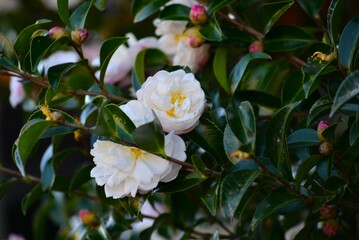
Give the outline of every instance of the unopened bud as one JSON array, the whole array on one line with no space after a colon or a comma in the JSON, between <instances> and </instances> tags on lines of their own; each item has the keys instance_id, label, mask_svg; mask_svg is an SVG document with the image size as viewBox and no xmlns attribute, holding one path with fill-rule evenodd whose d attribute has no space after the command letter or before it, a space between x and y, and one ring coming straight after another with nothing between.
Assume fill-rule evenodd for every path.
<instances>
[{"instance_id":1,"label":"unopened bud","mask_svg":"<svg viewBox=\"0 0 359 240\"><path fill-rule=\"evenodd\" d=\"M79 211L79 216L81 220L84 225L90 227L95 228L99 226L99 222L96 216L93 212L86 209L83 209Z\"/></svg>"},{"instance_id":2,"label":"unopened bud","mask_svg":"<svg viewBox=\"0 0 359 240\"><path fill-rule=\"evenodd\" d=\"M326 156L330 155L333 151L333 145L329 142L324 142L320 144L319 151L322 155Z\"/></svg>"},{"instance_id":3,"label":"unopened bud","mask_svg":"<svg viewBox=\"0 0 359 240\"><path fill-rule=\"evenodd\" d=\"M80 45L86 40L88 36L88 31L84 28L80 28L82 29L76 29L71 32L71 36L72 42L76 45Z\"/></svg>"},{"instance_id":4,"label":"unopened bud","mask_svg":"<svg viewBox=\"0 0 359 240\"><path fill-rule=\"evenodd\" d=\"M328 128L330 125L330 123L326 121L320 121L317 127L317 135L319 140L323 142L327 141L327 140L322 134L326 128Z\"/></svg>"},{"instance_id":5,"label":"unopened bud","mask_svg":"<svg viewBox=\"0 0 359 240\"><path fill-rule=\"evenodd\" d=\"M336 209L335 207L331 207L327 204L324 204L320 209L320 211L321 217L325 219L334 218L336 217Z\"/></svg>"},{"instance_id":6,"label":"unopened bud","mask_svg":"<svg viewBox=\"0 0 359 240\"><path fill-rule=\"evenodd\" d=\"M257 40L257 41L251 43L248 50L250 51L248 52L263 52L264 46L263 48L263 43L261 41Z\"/></svg>"},{"instance_id":7,"label":"unopened bud","mask_svg":"<svg viewBox=\"0 0 359 240\"><path fill-rule=\"evenodd\" d=\"M197 48L204 44L205 42L205 40L200 33L198 27L193 27L195 28L189 28L186 32L187 37L188 35L188 44L193 48Z\"/></svg>"},{"instance_id":8,"label":"unopened bud","mask_svg":"<svg viewBox=\"0 0 359 240\"><path fill-rule=\"evenodd\" d=\"M64 117L62 113L60 112L54 111L56 112L51 112L51 117L53 121L62 122L64 122Z\"/></svg>"},{"instance_id":9,"label":"unopened bud","mask_svg":"<svg viewBox=\"0 0 359 240\"><path fill-rule=\"evenodd\" d=\"M48 31L48 35L51 39L52 38L56 40L64 36L68 36L69 35L66 29L62 27L58 26L56 26L52 28Z\"/></svg>"},{"instance_id":10,"label":"unopened bud","mask_svg":"<svg viewBox=\"0 0 359 240\"><path fill-rule=\"evenodd\" d=\"M206 23L208 19L207 12L204 6L199 4L197 4L193 6L190 11L190 20L193 24L198 25Z\"/></svg>"},{"instance_id":11,"label":"unopened bud","mask_svg":"<svg viewBox=\"0 0 359 240\"><path fill-rule=\"evenodd\" d=\"M338 232L339 228L339 224L337 220L333 219L328 219L330 220L326 220L323 225L323 232L325 236L331 237L335 236Z\"/></svg>"}]
</instances>

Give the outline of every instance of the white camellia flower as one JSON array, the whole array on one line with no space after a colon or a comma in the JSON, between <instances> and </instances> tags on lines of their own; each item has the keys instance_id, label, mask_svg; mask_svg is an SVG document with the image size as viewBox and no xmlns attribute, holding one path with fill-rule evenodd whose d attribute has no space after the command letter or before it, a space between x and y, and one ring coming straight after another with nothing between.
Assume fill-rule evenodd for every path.
<instances>
[{"instance_id":1,"label":"white camellia flower","mask_svg":"<svg viewBox=\"0 0 359 240\"><path fill-rule=\"evenodd\" d=\"M143 103L137 100L132 100L127 103L120 106L120 109L129 117L136 127L138 127L154 120L154 116L151 110L152 109L147 108Z\"/></svg>"},{"instance_id":2,"label":"white camellia flower","mask_svg":"<svg viewBox=\"0 0 359 240\"><path fill-rule=\"evenodd\" d=\"M48 69L53 66L65 63L76 62L80 60L80 59L77 53L73 51L56 51L56 52L52 54L47 58L40 61L38 68L40 71L44 71L46 75L48 70Z\"/></svg>"},{"instance_id":3,"label":"white camellia flower","mask_svg":"<svg viewBox=\"0 0 359 240\"><path fill-rule=\"evenodd\" d=\"M90 152L96 165L91 171L90 175L94 178L97 184L101 186L105 185L105 193L107 197L120 198L127 196L135 197L136 192L145 193L155 188L160 181L165 182L173 180L177 176L181 166L168 161L160 157L142 150L138 148L126 146L109 141L104 141L98 140L94 143L94 147ZM172 132L165 136L165 152L167 156L173 157L184 162L186 158L185 151L186 147L183 140Z\"/></svg>"},{"instance_id":4,"label":"white camellia flower","mask_svg":"<svg viewBox=\"0 0 359 240\"><path fill-rule=\"evenodd\" d=\"M14 108L19 104L25 100L26 96L26 94L23 87L23 85L20 81L23 79L16 77L12 76L10 80L10 86L9 84L10 92L9 101L11 106Z\"/></svg>"},{"instance_id":5,"label":"white camellia flower","mask_svg":"<svg viewBox=\"0 0 359 240\"><path fill-rule=\"evenodd\" d=\"M189 132L197 125L205 107L205 94L201 88L200 84L192 73L186 73L182 70L178 70L173 72L169 72L162 70L146 80L140 89L136 92L138 100L144 104L147 107L155 111L156 114L160 121L165 132L170 132L174 130L176 134L180 134Z\"/></svg>"}]
</instances>

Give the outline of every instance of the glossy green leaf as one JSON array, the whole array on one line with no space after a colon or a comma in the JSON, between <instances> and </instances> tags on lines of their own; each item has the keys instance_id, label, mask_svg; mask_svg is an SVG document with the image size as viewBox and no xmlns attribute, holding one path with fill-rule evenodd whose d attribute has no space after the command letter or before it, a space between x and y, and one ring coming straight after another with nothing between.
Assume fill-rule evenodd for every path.
<instances>
[{"instance_id":1,"label":"glossy green leaf","mask_svg":"<svg viewBox=\"0 0 359 240\"><path fill-rule=\"evenodd\" d=\"M160 122L156 116L153 121L140 126L133 131L133 139L136 145L143 150L154 153L160 154L164 156L165 156L164 145L164 133Z\"/></svg>"},{"instance_id":2,"label":"glossy green leaf","mask_svg":"<svg viewBox=\"0 0 359 240\"><path fill-rule=\"evenodd\" d=\"M314 41L311 35L301 28L297 27L293 25L280 25L269 32L266 36L264 43L265 49L270 52L283 52L292 51L301 48L306 47L313 43Z\"/></svg>"},{"instance_id":3,"label":"glossy green leaf","mask_svg":"<svg viewBox=\"0 0 359 240\"><path fill-rule=\"evenodd\" d=\"M193 142L193 143L202 148L206 151L220 164L224 164L228 163L228 159L224 156L226 156L223 145L223 133L219 127L215 125L215 123L207 119L203 119L199 125L197 125L195 129L185 135Z\"/></svg>"},{"instance_id":4,"label":"glossy green leaf","mask_svg":"<svg viewBox=\"0 0 359 240\"><path fill-rule=\"evenodd\" d=\"M108 64L109 64L110 61L112 56L117 49L129 39L125 37L115 37L109 39L104 42L103 43L100 50L100 79L101 83L103 83Z\"/></svg>"},{"instance_id":5,"label":"glossy green leaf","mask_svg":"<svg viewBox=\"0 0 359 240\"><path fill-rule=\"evenodd\" d=\"M94 0L94 3L93 4L98 10L103 11L106 9L107 4L107 0Z\"/></svg>"},{"instance_id":6,"label":"glossy green leaf","mask_svg":"<svg viewBox=\"0 0 359 240\"><path fill-rule=\"evenodd\" d=\"M283 188L279 188L270 193L266 198L259 203L255 210L250 226L252 230L256 229L257 225L265 219L271 215L275 213L280 209L294 202L300 201L302 199L300 199L294 195Z\"/></svg>"},{"instance_id":7,"label":"glossy green leaf","mask_svg":"<svg viewBox=\"0 0 359 240\"><path fill-rule=\"evenodd\" d=\"M112 114L106 107L102 106L101 105L98 115L96 125L91 129L92 133L98 136L111 136L117 138L118 138L118 135L116 125Z\"/></svg>"},{"instance_id":8,"label":"glossy green leaf","mask_svg":"<svg viewBox=\"0 0 359 240\"><path fill-rule=\"evenodd\" d=\"M310 16L314 18L319 18L319 13L323 4L324 0L314 0L316 1L308 0L297 0L298 3L306 13Z\"/></svg>"},{"instance_id":9,"label":"glossy green leaf","mask_svg":"<svg viewBox=\"0 0 359 240\"><path fill-rule=\"evenodd\" d=\"M291 180L292 176L290 168L290 163L288 153L286 134L287 126L292 112L298 104L298 101L282 108L274 114L267 128L267 149L268 156L273 162L279 170L281 174L287 178Z\"/></svg>"},{"instance_id":10,"label":"glossy green leaf","mask_svg":"<svg viewBox=\"0 0 359 240\"><path fill-rule=\"evenodd\" d=\"M13 186L15 184L19 182L20 180L16 178L6 178L8 179L1 180L0 183L0 199L2 199L2 198L9 188Z\"/></svg>"},{"instance_id":11,"label":"glossy green leaf","mask_svg":"<svg viewBox=\"0 0 359 240\"><path fill-rule=\"evenodd\" d=\"M71 185L69 186L69 190L72 191L73 191L80 187L92 179L90 175L91 170L94 168L94 164L91 163L91 164L86 165L78 170L73 177L71 181Z\"/></svg>"},{"instance_id":12,"label":"glossy green leaf","mask_svg":"<svg viewBox=\"0 0 359 240\"><path fill-rule=\"evenodd\" d=\"M43 20L39 20L34 24L29 26L22 30L18 36L14 44L14 49L16 53L19 58L21 64L23 64L23 62L26 56L30 49L30 44L32 36L32 34L36 31L40 29L48 23L52 22L51 21L46 19L41 19Z\"/></svg>"},{"instance_id":13,"label":"glossy green leaf","mask_svg":"<svg viewBox=\"0 0 359 240\"><path fill-rule=\"evenodd\" d=\"M283 105L287 105L291 103L299 101L303 99L304 99L304 92L302 86L302 80L303 76L301 72L297 71L293 71L288 77L285 81L282 90L282 103Z\"/></svg>"},{"instance_id":14,"label":"glossy green leaf","mask_svg":"<svg viewBox=\"0 0 359 240\"><path fill-rule=\"evenodd\" d=\"M327 29L329 30L329 34L332 45L332 46L336 46L339 35L340 27L341 26L341 22L343 18L344 9L347 1L345 0L331 0L330 6L329 6L327 14Z\"/></svg>"},{"instance_id":15,"label":"glossy green leaf","mask_svg":"<svg viewBox=\"0 0 359 240\"><path fill-rule=\"evenodd\" d=\"M232 70L231 75L230 73L231 92L234 93L239 85L241 80L242 79L247 68L249 63L254 60L263 59L271 59L271 58L268 54L260 52L252 52L254 53L249 53L242 57L237 63Z\"/></svg>"},{"instance_id":16,"label":"glossy green leaf","mask_svg":"<svg viewBox=\"0 0 359 240\"><path fill-rule=\"evenodd\" d=\"M238 159L238 157L231 154L237 151L243 145L236 136L231 128L229 124L227 124L224 131L223 143L224 149L228 158L234 164L238 163L238 162L243 159Z\"/></svg>"},{"instance_id":17,"label":"glossy green leaf","mask_svg":"<svg viewBox=\"0 0 359 240\"><path fill-rule=\"evenodd\" d=\"M241 103L239 107L231 107L226 111L227 115L227 121L233 132L237 137L242 144L245 145L250 144L254 148L256 137L255 139L256 133L256 121L253 109L249 102L246 101Z\"/></svg>"},{"instance_id":18,"label":"glossy green leaf","mask_svg":"<svg viewBox=\"0 0 359 240\"><path fill-rule=\"evenodd\" d=\"M72 29L71 23L70 20L68 4L68 0L57 0L57 8L58 14L65 25L70 29Z\"/></svg>"},{"instance_id":19,"label":"glossy green leaf","mask_svg":"<svg viewBox=\"0 0 359 240\"><path fill-rule=\"evenodd\" d=\"M311 129L303 128L296 131L289 135L287 139L288 147L304 147L309 146L318 145L321 143L319 139L318 140L317 131L313 129Z\"/></svg>"},{"instance_id":20,"label":"glossy green leaf","mask_svg":"<svg viewBox=\"0 0 359 240\"><path fill-rule=\"evenodd\" d=\"M358 96L359 92L359 70L357 70L353 72L348 76L346 78L340 85L338 89L334 98L333 103L331 110L330 115L331 116L342 106L353 97Z\"/></svg>"},{"instance_id":21,"label":"glossy green leaf","mask_svg":"<svg viewBox=\"0 0 359 240\"><path fill-rule=\"evenodd\" d=\"M306 99L320 84L320 80L319 76L324 73L326 73L327 68L330 68L329 64L331 63L329 62L324 62L321 64L317 63L307 64L302 66L303 76L303 88L305 95Z\"/></svg>"},{"instance_id":22,"label":"glossy green leaf","mask_svg":"<svg viewBox=\"0 0 359 240\"><path fill-rule=\"evenodd\" d=\"M171 4L163 9L160 14L159 18L162 20L176 20L189 21L190 9L189 7L179 4Z\"/></svg>"},{"instance_id":23,"label":"glossy green leaf","mask_svg":"<svg viewBox=\"0 0 359 240\"><path fill-rule=\"evenodd\" d=\"M308 126L316 119L320 117L329 112L332 105L332 102L329 96L324 96L316 101L312 106L310 109L309 114L307 120L307 124Z\"/></svg>"},{"instance_id":24,"label":"glossy green leaf","mask_svg":"<svg viewBox=\"0 0 359 240\"><path fill-rule=\"evenodd\" d=\"M51 160L53 156L53 145L51 144L46 150L43 155L41 161L40 165L41 175L41 182L42 190L44 191L52 186L55 180L55 171L53 166L51 162Z\"/></svg>"},{"instance_id":25,"label":"glossy green leaf","mask_svg":"<svg viewBox=\"0 0 359 240\"><path fill-rule=\"evenodd\" d=\"M51 87L54 91L56 91L61 80L64 74L73 68L79 65L81 65L83 66L87 64L87 61L86 60L75 63L75 62L64 63L59 65L57 65L53 66L48 69L48 74L47 72L48 78L48 80Z\"/></svg>"},{"instance_id":26,"label":"glossy green leaf","mask_svg":"<svg viewBox=\"0 0 359 240\"><path fill-rule=\"evenodd\" d=\"M110 105L106 105L106 107L111 113L116 124L120 129L118 129L119 134L121 137L126 139L129 140L132 138L132 133L136 128L135 126L128 116L120 109L118 105L114 104L108 104Z\"/></svg>"},{"instance_id":27,"label":"glossy green leaf","mask_svg":"<svg viewBox=\"0 0 359 240\"><path fill-rule=\"evenodd\" d=\"M320 178L321 178L326 181L327 180L328 180L331 175L332 163L332 156L324 156L319 162L317 166L316 170Z\"/></svg>"},{"instance_id":28,"label":"glossy green leaf","mask_svg":"<svg viewBox=\"0 0 359 240\"><path fill-rule=\"evenodd\" d=\"M359 112L357 112L355 120L350 129L349 140L350 145L353 145L355 141L356 142L359 138Z\"/></svg>"},{"instance_id":29,"label":"glossy green leaf","mask_svg":"<svg viewBox=\"0 0 359 240\"><path fill-rule=\"evenodd\" d=\"M132 12L134 16L134 20L133 20L135 23L140 22L146 19L154 13L159 10L161 6L170 1L168 0L144 0L146 1L140 0L134 0L132 4Z\"/></svg>"},{"instance_id":30,"label":"glossy green leaf","mask_svg":"<svg viewBox=\"0 0 359 240\"><path fill-rule=\"evenodd\" d=\"M220 1L216 0L211 0L210 2L209 0L208 9L208 14L211 15L217 11L218 10L231 4L235 2L235 0L224 0Z\"/></svg>"},{"instance_id":31,"label":"glossy green leaf","mask_svg":"<svg viewBox=\"0 0 359 240\"><path fill-rule=\"evenodd\" d=\"M279 98L271 94L262 91L250 90L237 91L234 94L234 99L242 101L248 101L252 103L252 104L256 104L264 107L273 108L279 108L281 107L281 103Z\"/></svg>"},{"instance_id":32,"label":"glossy green leaf","mask_svg":"<svg viewBox=\"0 0 359 240\"><path fill-rule=\"evenodd\" d=\"M21 173L21 174L25 176L25 172L24 168L27 160L33 148L44 132L49 128L54 125L54 122L41 119L33 119L26 123L21 130L19 136L14 145L13 154L13 158L17 167Z\"/></svg>"},{"instance_id":33,"label":"glossy green leaf","mask_svg":"<svg viewBox=\"0 0 359 240\"><path fill-rule=\"evenodd\" d=\"M93 3L93 0L89 1L86 1L84 2L77 8L75 10L71 15L70 18L70 22L73 30L77 29L81 28L80 29L85 27L85 23L90 9Z\"/></svg>"},{"instance_id":34,"label":"glossy green leaf","mask_svg":"<svg viewBox=\"0 0 359 240\"><path fill-rule=\"evenodd\" d=\"M215 54L213 62L213 71L218 82L223 89L228 93L230 92L228 79L227 74L227 58L228 52L226 48L222 47L218 47Z\"/></svg>"},{"instance_id":35,"label":"glossy green leaf","mask_svg":"<svg viewBox=\"0 0 359 240\"><path fill-rule=\"evenodd\" d=\"M338 50L340 63L345 67L351 69L352 69L351 65L355 52L356 47L358 43L359 37L359 16L357 16L347 23L340 37Z\"/></svg>"},{"instance_id":36,"label":"glossy green leaf","mask_svg":"<svg viewBox=\"0 0 359 240\"><path fill-rule=\"evenodd\" d=\"M296 172L295 179L295 185L298 187L301 183L303 181L309 177L309 173L311 169L315 167L322 158L322 156L320 155L313 155L309 157L301 162Z\"/></svg>"},{"instance_id":37,"label":"glossy green leaf","mask_svg":"<svg viewBox=\"0 0 359 240\"><path fill-rule=\"evenodd\" d=\"M4 56L9 59L13 59L16 55L13 45L9 39L4 35L0 33L0 50L1 54L0 57L3 58Z\"/></svg>"},{"instance_id":38,"label":"glossy green leaf","mask_svg":"<svg viewBox=\"0 0 359 240\"><path fill-rule=\"evenodd\" d=\"M196 186L197 185L203 182L206 178L199 174L195 174L187 178L187 177L180 176L175 179L175 180L168 183L162 184L160 184L157 190L158 192L162 192L175 193L185 191Z\"/></svg>"},{"instance_id":39,"label":"glossy green leaf","mask_svg":"<svg viewBox=\"0 0 359 240\"><path fill-rule=\"evenodd\" d=\"M201 173L202 172L209 170L201 158L197 155L192 155L191 159L194 166L197 171Z\"/></svg>"},{"instance_id":40,"label":"glossy green leaf","mask_svg":"<svg viewBox=\"0 0 359 240\"><path fill-rule=\"evenodd\" d=\"M260 8L261 13L262 12L264 20L265 25L264 29L264 33L267 33L279 18L287 9L291 7L292 4L294 4L294 0L283 0L281 1L276 1L262 4Z\"/></svg>"},{"instance_id":41,"label":"glossy green leaf","mask_svg":"<svg viewBox=\"0 0 359 240\"><path fill-rule=\"evenodd\" d=\"M22 200L21 205L22 212L25 216L30 207L40 198L43 193L42 189L41 188L41 183L38 183L31 191L31 192L26 195Z\"/></svg>"},{"instance_id":42,"label":"glossy green leaf","mask_svg":"<svg viewBox=\"0 0 359 240\"><path fill-rule=\"evenodd\" d=\"M213 41L218 42L222 41L225 37L218 22L215 17L216 16L213 16L209 23L202 28L199 31L203 38L209 41Z\"/></svg>"},{"instance_id":43,"label":"glossy green leaf","mask_svg":"<svg viewBox=\"0 0 359 240\"><path fill-rule=\"evenodd\" d=\"M244 195L248 189L255 180L261 173L261 171L257 169L249 170L241 170L234 166L232 170L223 179L219 193L220 197L220 203L223 214L229 219L233 219L235 215L236 210L242 199Z\"/></svg>"},{"instance_id":44,"label":"glossy green leaf","mask_svg":"<svg viewBox=\"0 0 359 240\"><path fill-rule=\"evenodd\" d=\"M220 185L216 184L215 185L211 187L209 191L202 197L201 196L201 200L203 203L207 208L213 217L214 215L215 217L217 210L218 198L218 194L219 186Z\"/></svg>"}]
</instances>

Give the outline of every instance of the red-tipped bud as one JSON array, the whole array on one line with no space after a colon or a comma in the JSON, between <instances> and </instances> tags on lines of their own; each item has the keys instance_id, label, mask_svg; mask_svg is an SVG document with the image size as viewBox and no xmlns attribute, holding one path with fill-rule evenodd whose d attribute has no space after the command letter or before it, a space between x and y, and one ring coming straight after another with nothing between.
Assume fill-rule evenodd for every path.
<instances>
[{"instance_id":1,"label":"red-tipped bud","mask_svg":"<svg viewBox=\"0 0 359 240\"><path fill-rule=\"evenodd\" d=\"M188 44L193 48L197 48L204 44L205 42L205 40L200 33L198 27L193 27L195 28L189 28L186 32L187 37L188 35Z\"/></svg>"},{"instance_id":2,"label":"red-tipped bud","mask_svg":"<svg viewBox=\"0 0 359 240\"><path fill-rule=\"evenodd\" d=\"M327 141L327 140L322 134L326 128L328 128L330 125L330 123L326 121L320 121L317 127L317 133L319 140L323 142Z\"/></svg>"},{"instance_id":3,"label":"red-tipped bud","mask_svg":"<svg viewBox=\"0 0 359 240\"><path fill-rule=\"evenodd\" d=\"M81 220L84 225L93 228L95 228L99 226L99 222L96 216L93 212L86 209L83 209L79 211L79 216Z\"/></svg>"},{"instance_id":4,"label":"red-tipped bud","mask_svg":"<svg viewBox=\"0 0 359 240\"><path fill-rule=\"evenodd\" d=\"M193 24L198 25L203 24L207 22L208 18L207 12L204 6L199 4L197 4L193 6L190 11L190 20Z\"/></svg>"},{"instance_id":5,"label":"red-tipped bud","mask_svg":"<svg viewBox=\"0 0 359 240\"><path fill-rule=\"evenodd\" d=\"M336 217L336 209L334 207L330 207L328 204L324 204L320 209L320 211L321 217L325 219L334 218Z\"/></svg>"},{"instance_id":6,"label":"red-tipped bud","mask_svg":"<svg viewBox=\"0 0 359 240\"><path fill-rule=\"evenodd\" d=\"M321 143L321 144L319 148L319 152L323 155L326 156L330 155L333 151L333 145L329 142L325 142Z\"/></svg>"},{"instance_id":7,"label":"red-tipped bud","mask_svg":"<svg viewBox=\"0 0 359 240\"><path fill-rule=\"evenodd\" d=\"M331 237L335 236L338 232L339 228L339 222L334 219L328 219L330 220L326 220L323 225L323 232L325 236Z\"/></svg>"},{"instance_id":8,"label":"red-tipped bud","mask_svg":"<svg viewBox=\"0 0 359 240\"><path fill-rule=\"evenodd\" d=\"M52 38L56 40L64 36L68 36L69 35L66 29L62 27L58 26L56 26L52 28L48 31L48 35L51 39Z\"/></svg>"},{"instance_id":9,"label":"red-tipped bud","mask_svg":"<svg viewBox=\"0 0 359 240\"><path fill-rule=\"evenodd\" d=\"M248 52L263 52L264 46L263 48L263 43L261 41L257 40L257 41L251 43L248 50L250 51Z\"/></svg>"},{"instance_id":10,"label":"red-tipped bud","mask_svg":"<svg viewBox=\"0 0 359 240\"><path fill-rule=\"evenodd\" d=\"M88 35L88 31L86 29L82 28L83 29L76 29L71 32L71 36L72 42L76 45L80 45L87 39Z\"/></svg>"}]
</instances>

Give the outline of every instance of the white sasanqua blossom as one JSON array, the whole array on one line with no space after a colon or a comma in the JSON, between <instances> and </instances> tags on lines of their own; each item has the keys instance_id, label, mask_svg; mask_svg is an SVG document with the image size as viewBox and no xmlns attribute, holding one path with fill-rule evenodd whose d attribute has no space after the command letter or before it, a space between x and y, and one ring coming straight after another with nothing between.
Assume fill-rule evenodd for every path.
<instances>
[{"instance_id":1,"label":"white sasanqua blossom","mask_svg":"<svg viewBox=\"0 0 359 240\"><path fill-rule=\"evenodd\" d=\"M147 108L143 103L137 100L132 100L122 105L121 104L120 108L130 119L134 124L137 127L150 122L154 120L154 116L151 110L152 109Z\"/></svg>"},{"instance_id":2,"label":"white sasanqua blossom","mask_svg":"<svg viewBox=\"0 0 359 240\"><path fill-rule=\"evenodd\" d=\"M14 108L25 100L26 96L25 89L24 91L23 85L21 82L22 79L14 76L12 76L10 80L9 89L10 87L10 94L9 99L10 105Z\"/></svg>"},{"instance_id":3,"label":"white sasanqua blossom","mask_svg":"<svg viewBox=\"0 0 359 240\"><path fill-rule=\"evenodd\" d=\"M204 111L206 101L204 92L201 87L199 82L192 73L186 73L182 69L172 72L168 72L164 70L159 71L153 76L148 78L136 93L138 100L144 104L148 108L154 110L165 132L175 131L176 134L182 134L190 131L199 123L199 119Z\"/></svg>"},{"instance_id":4,"label":"white sasanqua blossom","mask_svg":"<svg viewBox=\"0 0 359 240\"><path fill-rule=\"evenodd\" d=\"M66 63L76 62L80 60L80 59L77 53L73 51L56 51L55 53L51 54L48 58L41 60L38 67L39 71L44 71L46 75L47 73L49 68L53 66L61 64Z\"/></svg>"},{"instance_id":5,"label":"white sasanqua blossom","mask_svg":"<svg viewBox=\"0 0 359 240\"><path fill-rule=\"evenodd\" d=\"M166 160L160 157L135 147L131 147L119 144L109 141L105 141L97 140L94 144L93 148L90 152L93 157L93 160L96 166L92 169L90 174L95 180L98 185L104 186L106 197L121 198L127 196L135 197L137 193L145 193L155 188L159 182L167 182L176 178L181 166ZM185 161L186 157L185 151L186 147L184 141L172 132L165 136L165 151L166 155L177 159L181 161Z\"/></svg>"}]
</instances>

